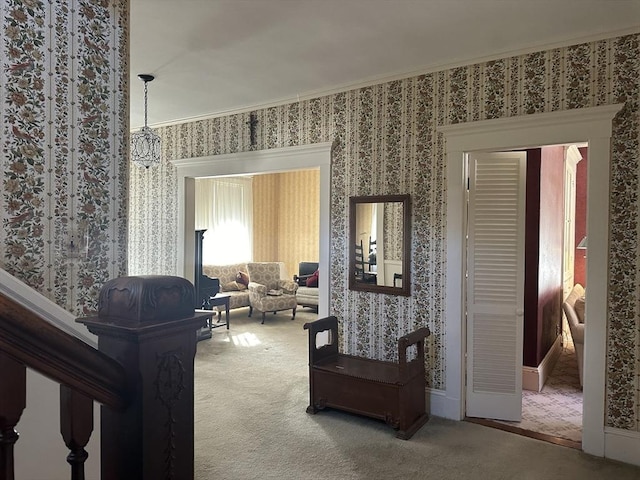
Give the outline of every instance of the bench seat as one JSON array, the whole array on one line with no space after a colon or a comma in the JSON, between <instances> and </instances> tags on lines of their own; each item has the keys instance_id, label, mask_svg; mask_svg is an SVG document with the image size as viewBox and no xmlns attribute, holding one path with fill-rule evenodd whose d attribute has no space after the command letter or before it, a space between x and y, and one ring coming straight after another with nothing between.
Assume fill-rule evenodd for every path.
<instances>
[{"instance_id":1,"label":"bench seat","mask_svg":"<svg viewBox=\"0 0 640 480\"><path fill-rule=\"evenodd\" d=\"M398 339L398 362L383 361L338 353L338 339L337 318L332 316L305 324L304 328L309 330L309 356L310 404L306 411L312 415L325 408L333 408L382 420L397 430L396 437L408 440L429 419L426 410L426 393L424 340L430 333L426 326ZM416 356L407 362L407 349L414 344L416 348ZM326 343L319 345L318 334L323 334L323 339L327 339Z\"/></svg>"}]
</instances>

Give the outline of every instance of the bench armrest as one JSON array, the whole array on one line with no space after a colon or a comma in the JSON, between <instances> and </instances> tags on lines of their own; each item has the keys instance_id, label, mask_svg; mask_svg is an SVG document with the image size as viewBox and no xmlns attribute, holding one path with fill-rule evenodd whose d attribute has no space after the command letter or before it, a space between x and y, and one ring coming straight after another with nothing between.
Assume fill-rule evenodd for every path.
<instances>
[{"instance_id":1,"label":"bench armrest","mask_svg":"<svg viewBox=\"0 0 640 480\"><path fill-rule=\"evenodd\" d=\"M310 335L314 335L319 332L329 329L335 329L337 333L337 318L334 316L329 316L312 322L308 322L303 325L303 328L310 331Z\"/></svg>"},{"instance_id":2,"label":"bench armrest","mask_svg":"<svg viewBox=\"0 0 640 480\"><path fill-rule=\"evenodd\" d=\"M406 353L407 348L412 345L417 343L430 335L430 331L428 327L422 327L398 339L398 348L399 354Z\"/></svg>"},{"instance_id":3,"label":"bench armrest","mask_svg":"<svg viewBox=\"0 0 640 480\"><path fill-rule=\"evenodd\" d=\"M399 378L402 380L420 373L424 375L425 368L424 341L431 333L428 327L422 327L398 339L398 352ZM407 363L407 350L411 345L416 345L417 351L416 357Z\"/></svg>"}]
</instances>

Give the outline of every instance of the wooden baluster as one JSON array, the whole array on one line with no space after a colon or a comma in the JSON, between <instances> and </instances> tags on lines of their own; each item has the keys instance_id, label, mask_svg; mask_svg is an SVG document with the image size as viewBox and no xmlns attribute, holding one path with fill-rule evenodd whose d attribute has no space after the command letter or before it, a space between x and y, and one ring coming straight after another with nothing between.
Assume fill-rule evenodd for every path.
<instances>
[{"instance_id":1,"label":"wooden baluster","mask_svg":"<svg viewBox=\"0 0 640 480\"><path fill-rule=\"evenodd\" d=\"M90 398L64 385L60 385L60 430L65 443L70 451L66 461L71 465L71 480L85 480L84 468L84 464L89 455L84 448L89 441L93 428L93 400Z\"/></svg>"},{"instance_id":2,"label":"wooden baluster","mask_svg":"<svg viewBox=\"0 0 640 480\"><path fill-rule=\"evenodd\" d=\"M14 480L14 467L13 448L19 436L15 428L26 405L26 367L0 352L0 472L0 480Z\"/></svg>"}]
</instances>

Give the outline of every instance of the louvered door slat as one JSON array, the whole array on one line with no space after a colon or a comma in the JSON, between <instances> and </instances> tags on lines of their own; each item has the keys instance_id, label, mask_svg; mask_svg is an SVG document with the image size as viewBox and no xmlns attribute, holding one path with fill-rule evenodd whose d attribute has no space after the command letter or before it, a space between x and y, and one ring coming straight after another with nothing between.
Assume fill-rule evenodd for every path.
<instances>
[{"instance_id":1,"label":"louvered door slat","mask_svg":"<svg viewBox=\"0 0 640 480\"><path fill-rule=\"evenodd\" d=\"M510 420L519 420L521 411L522 317L516 313L522 309L523 285L524 153L470 154L469 163L470 176L467 305L468 351L467 380L467 415Z\"/></svg>"}]
</instances>

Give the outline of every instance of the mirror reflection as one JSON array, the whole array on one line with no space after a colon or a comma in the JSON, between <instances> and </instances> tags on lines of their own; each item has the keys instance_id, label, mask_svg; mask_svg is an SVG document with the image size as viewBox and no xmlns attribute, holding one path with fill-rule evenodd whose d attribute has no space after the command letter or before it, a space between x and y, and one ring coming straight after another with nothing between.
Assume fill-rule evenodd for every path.
<instances>
[{"instance_id":1,"label":"mirror reflection","mask_svg":"<svg viewBox=\"0 0 640 480\"><path fill-rule=\"evenodd\" d=\"M374 291L402 295L409 295L408 268L409 246L408 238L409 234L409 195L395 195L391 196L351 197L350 202L351 255L350 276L350 288L357 290Z\"/></svg>"}]
</instances>

